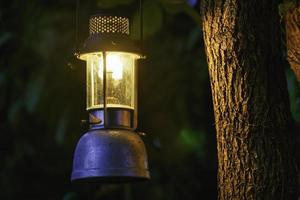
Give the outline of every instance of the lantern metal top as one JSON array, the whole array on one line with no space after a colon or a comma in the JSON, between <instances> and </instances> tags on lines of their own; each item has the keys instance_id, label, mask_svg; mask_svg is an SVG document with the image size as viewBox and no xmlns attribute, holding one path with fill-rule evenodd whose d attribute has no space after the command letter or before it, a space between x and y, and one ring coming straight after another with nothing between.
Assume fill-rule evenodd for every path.
<instances>
[{"instance_id":1,"label":"lantern metal top","mask_svg":"<svg viewBox=\"0 0 300 200\"><path fill-rule=\"evenodd\" d=\"M82 47L78 53L78 58L84 60L85 60L85 54L98 52L105 51L113 51L133 53L141 55L141 50L129 36L130 34L130 27L129 18L121 16L117 16L105 15L97 14L99 15L94 15L90 17L89 24L89 31L90 35L85 41Z\"/></svg>"},{"instance_id":2,"label":"lantern metal top","mask_svg":"<svg viewBox=\"0 0 300 200\"><path fill-rule=\"evenodd\" d=\"M122 34L129 35L129 19L125 17L113 16L108 16L94 15L93 17L92 15L89 21L89 31L90 35L97 34L107 34L105 33L114 34Z\"/></svg>"}]
</instances>

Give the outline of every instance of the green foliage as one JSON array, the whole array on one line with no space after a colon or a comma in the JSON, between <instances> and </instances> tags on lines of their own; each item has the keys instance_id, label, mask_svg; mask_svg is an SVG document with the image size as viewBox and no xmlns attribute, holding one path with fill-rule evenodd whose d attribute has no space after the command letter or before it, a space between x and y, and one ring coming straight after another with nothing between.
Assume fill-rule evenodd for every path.
<instances>
[{"instance_id":1,"label":"green foliage","mask_svg":"<svg viewBox=\"0 0 300 200\"><path fill-rule=\"evenodd\" d=\"M39 102L42 95L42 89L44 86L44 82L43 77L45 76L40 76L40 74L36 75L38 76L31 77L33 78L30 80L26 89L25 100L25 106L27 110L29 113L33 113L37 107L38 102Z\"/></svg>"},{"instance_id":2,"label":"green foliage","mask_svg":"<svg viewBox=\"0 0 300 200\"><path fill-rule=\"evenodd\" d=\"M143 17L144 35L146 38L152 36L158 32L161 28L163 23L163 14L161 6L158 1L154 0L146 0L143 4ZM138 11L137 10L133 17L132 21L131 30L131 37L136 40L140 38L140 12Z\"/></svg>"},{"instance_id":3,"label":"green foliage","mask_svg":"<svg viewBox=\"0 0 300 200\"><path fill-rule=\"evenodd\" d=\"M4 44L10 39L12 38L12 37L11 33L7 32L1 32L0 35L0 47Z\"/></svg>"},{"instance_id":4,"label":"green foliage","mask_svg":"<svg viewBox=\"0 0 300 200\"><path fill-rule=\"evenodd\" d=\"M185 150L189 152L194 152L201 158L203 158L205 149L204 147L205 143L205 135L203 132L192 130L187 129L183 129L180 133L178 139L182 145L183 145Z\"/></svg>"},{"instance_id":5,"label":"green foliage","mask_svg":"<svg viewBox=\"0 0 300 200\"><path fill-rule=\"evenodd\" d=\"M135 0L97 0L97 5L101 8L111 8L117 6L122 6L127 5L133 2Z\"/></svg>"},{"instance_id":6,"label":"green foliage","mask_svg":"<svg viewBox=\"0 0 300 200\"><path fill-rule=\"evenodd\" d=\"M85 130L80 125L80 120L87 117L85 110L85 72L84 63L76 60L73 56L75 41L75 2L66 0L56 1L40 1L36 0L24 1L0 1L0 126L2 134L0 140L1 163L0 168L0 199L52 199L75 200L85 199L96 200L128 199L159 200L178 199L193 200L199 198L199 192L203 199L216 199L216 151L212 109L207 68L200 26L201 20L197 10L188 6L184 0L144 0L144 15L145 51L147 58L139 68L139 130L146 132L145 140L149 157L152 181L144 184L130 185L93 185L76 187L70 183L70 176L73 153L76 143ZM120 6L132 16L132 38L139 40L139 13L137 0L95 0L91 1L81 1L79 20L79 41L83 41L87 34L87 20L92 10ZM300 119L299 102L299 88L290 72L288 78L292 112L296 119Z\"/></svg>"},{"instance_id":7,"label":"green foliage","mask_svg":"<svg viewBox=\"0 0 300 200\"><path fill-rule=\"evenodd\" d=\"M78 199L76 193L70 192L69 192L65 194L63 198L63 200L77 200Z\"/></svg>"},{"instance_id":8,"label":"green foliage","mask_svg":"<svg viewBox=\"0 0 300 200\"><path fill-rule=\"evenodd\" d=\"M164 7L167 11L168 12L172 14L177 14L183 11L185 6L187 5L186 1L184 0L160 0L160 1Z\"/></svg>"},{"instance_id":9,"label":"green foliage","mask_svg":"<svg viewBox=\"0 0 300 200\"><path fill-rule=\"evenodd\" d=\"M0 176L0 199L61 199L65 200L80 199L110 199L142 199L146 200L161 199L193 199L200 192L212 191L202 197L215 200L215 182L214 137L207 68L204 55L199 16L195 10L182 1L144 0L144 18L145 50L147 58L139 69L139 130L146 132L145 142L148 150L152 181L142 185L95 185L78 188L70 184L70 175L72 164L72 156L76 143L85 130L80 125L80 120L87 117L85 110L85 64L72 57L75 44L75 2L65 1L44 1L32 0L24 2L14 0L0 2L0 52L0 104L1 114L0 128L3 135L0 141L1 161L0 170L5 176ZM79 20L79 42L83 41L87 34L87 19L93 10L123 6L124 11L131 15L132 35L134 39L139 39L139 16L138 1L128 0L97 0L93 1L81 1ZM212 150L208 151L209 146Z\"/></svg>"},{"instance_id":10,"label":"green foliage","mask_svg":"<svg viewBox=\"0 0 300 200\"><path fill-rule=\"evenodd\" d=\"M67 118L69 118L68 114L70 113L66 112L62 114L59 118L58 125L57 123L57 128L56 132L55 139L58 145L63 145L64 143L65 135L67 130L67 126L69 119Z\"/></svg>"}]
</instances>

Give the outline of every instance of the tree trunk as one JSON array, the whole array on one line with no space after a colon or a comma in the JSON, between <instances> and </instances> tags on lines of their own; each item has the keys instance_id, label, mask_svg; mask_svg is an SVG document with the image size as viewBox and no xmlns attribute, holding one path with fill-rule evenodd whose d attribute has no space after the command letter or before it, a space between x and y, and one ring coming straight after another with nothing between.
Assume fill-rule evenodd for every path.
<instances>
[{"instance_id":1,"label":"tree trunk","mask_svg":"<svg viewBox=\"0 0 300 200\"><path fill-rule=\"evenodd\" d=\"M284 16L285 20L286 30L286 37L287 57L288 61L298 80L300 83L300 3L294 3L287 1L286 5L289 7L286 11Z\"/></svg>"},{"instance_id":2,"label":"tree trunk","mask_svg":"<svg viewBox=\"0 0 300 200\"><path fill-rule=\"evenodd\" d=\"M297 168L290 150L291 126L292 122L289 105L285 76L282 64L282 58L280 50L280 26L276 0L253 0L249 1L227 0L201 0L201 11L205 43L209 69L217 134L218 162L218 185L219 199L227 200L270 200L278 199L287 200L296 200L298 196L298 181Z\"/></svg>"}]
</instances>

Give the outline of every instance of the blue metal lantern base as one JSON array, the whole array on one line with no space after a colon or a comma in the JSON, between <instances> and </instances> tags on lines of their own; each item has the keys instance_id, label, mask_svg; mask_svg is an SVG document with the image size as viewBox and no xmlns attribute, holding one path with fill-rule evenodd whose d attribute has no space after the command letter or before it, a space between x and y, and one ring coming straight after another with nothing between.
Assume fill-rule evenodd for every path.
<instances>
[{"instance_id":1,"label":"blue metal lantern base","mask_svg":"<svg viewBox=\"0 0 300 200\"><path fill-rule=\"evenodd\" d=\"M74 154L73 165L73 169L71 179L74 182L99 182L112 183L129 182L146 180L150 178L148 167L146 150L143 142L139 136L135 132L124 130L113 129L111 130L91 130L82 136L78 143Z\"/></svg>"}]
</instances>

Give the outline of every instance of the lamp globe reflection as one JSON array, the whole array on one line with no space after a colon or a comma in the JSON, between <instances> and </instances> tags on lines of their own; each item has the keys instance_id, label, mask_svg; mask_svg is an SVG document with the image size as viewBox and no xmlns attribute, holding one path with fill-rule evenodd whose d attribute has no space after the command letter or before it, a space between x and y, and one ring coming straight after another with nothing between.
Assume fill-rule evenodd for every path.
<instances>
[{"instance_id":1,"label":"lamp globe reflection","mask_svg":"<svg viewBox=\"0 0 300 200\"><path fill-rule=\"evenodd\" d=\"M89 114L89 130L80 139L76 147L73 160L73 168L71 179L74 182L106 182L111 183L140 181L149 179L148 163L145 145L139 136L135 131L137 127L137 76L136 69L138 61L141 56L139 50L129 38L129 19L125 17L113 16L94 15L90 18L89 25L90 36L86 39L82 48L78 56L79 59L86 61L87 70L87 106L86 108Z\"/></svg>"}]
</instances>

